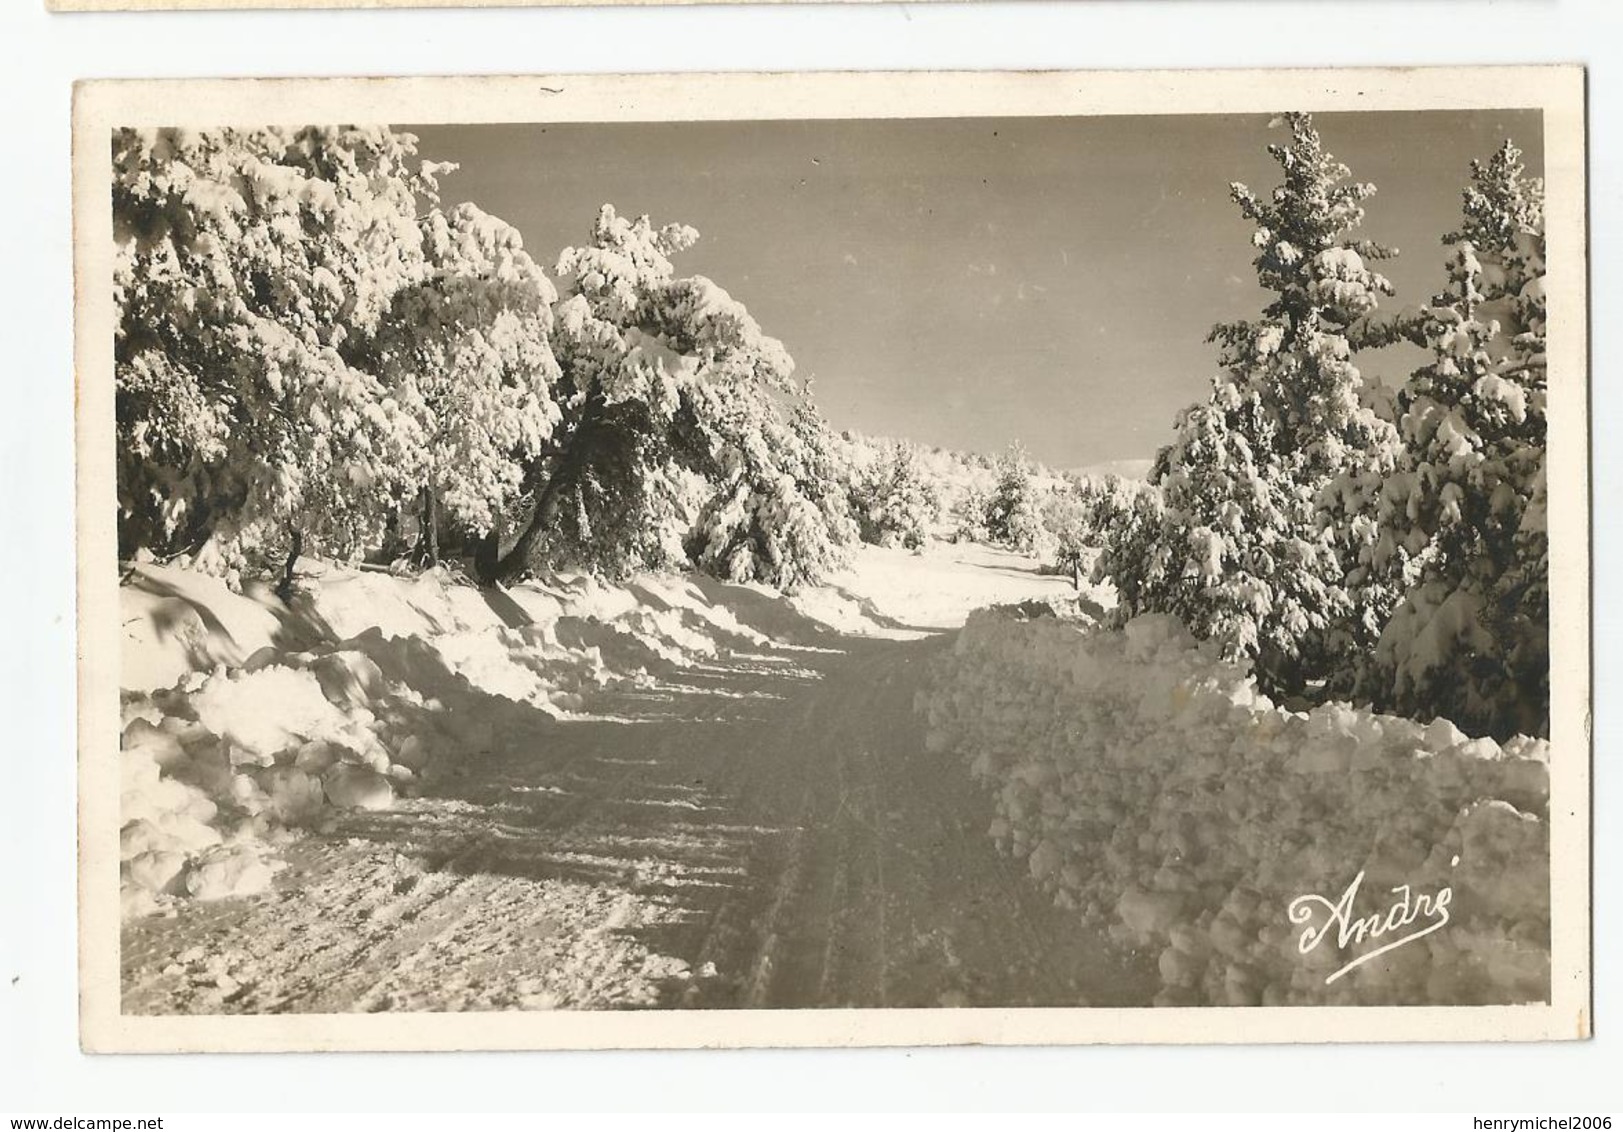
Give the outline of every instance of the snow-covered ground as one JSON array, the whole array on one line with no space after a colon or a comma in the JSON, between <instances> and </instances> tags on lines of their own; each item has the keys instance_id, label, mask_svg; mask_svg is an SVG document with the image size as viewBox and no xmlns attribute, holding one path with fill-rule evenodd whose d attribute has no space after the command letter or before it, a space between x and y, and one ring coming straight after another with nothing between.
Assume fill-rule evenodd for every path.
<instances>
[{"instance_id":1,"label":"snow-covered ground","mask_svg":"<svg viewBox=\"0 0 1623 1132\"><path fill-rule=\"evenodd\" d=\"M1545 1000L1549 992L1548 743L1467 738L1445 719L1422 724L1334 704L1303 712L1284 711L1259 694L1248 674L1200 647L1170 617L1140 616L1119 633L1015 611L988 610L969 619L923 700L932 750L959 752L999 799L991 835L1084 924L1156 956L1162 987L1155 1002L1170 1005L1493 1003Z\"/></svg>"},{"instance_id":2,"label":"snow-covered ground","mask_svg":"<svg viewBox=\"0 0 1623 1132\"><path fill-rule=\"evenodd\" d=\"M1548 993L1547 745L1527 740L1504 745L1341 707L1286 713L1164 619L1140 619L1118 634L1091 625L1107 594L1082 595L1022 557L974 545L936 545L924 554L869 547L830 584L792 596L696 576L642 576L622 585L566 577L492 593L428 578L316 566L292 606L181 569L138 566L124 588L124 1008L130 1012L527 1008L635 1005L1008 1005L1519 1001ZM1386 913L1404 884L1415 918L1376 937L1299 948L1360 873L1353 914ZM1325 984L1338 966L1429 923L1441 888L1452 890L1448 923ZM1292 922L1292 900L1326 897Z\"/></svg>"},{"instance_id":3,"label":"snow-covered ground","mask_svg":"<svg viewBox=\"0 0 1623 1132\"><path fill-rule=\"evenodd\" d=\"M1067 579L1041 573L1034 559L974 543L933 545L923 553L864 545L853 567L836 575L828 584L789 598L795 609L816 622L842 633L910 640L963 625L969 611L999 603L1046 597L1067 599L1074 594Z\"/></svg>"},{"instance_id":4,"label":"snow-covered ground","mask_svg":"<svg viewBox=\"0 0 1623 1132\"><path fill-rule=\"evenodd\" d=\"M325 569L290 611L266 593L237 594L185 571L143 567L124 590L127 640L125 1009L129 1012L524 1008L632 1005L905 1005L1134 1003L1154 991L1153 969L1089 933L1027 881L986 835L992 800L963 773L941 774L914 706L951 629L977 604L1068 594L1068 585L1019 557L968 545L919 554L871 549L829 587L791 597L697 577L640 578L625 587L567 579L487 596L471 588Z\"/></svg>"}]
</instances>

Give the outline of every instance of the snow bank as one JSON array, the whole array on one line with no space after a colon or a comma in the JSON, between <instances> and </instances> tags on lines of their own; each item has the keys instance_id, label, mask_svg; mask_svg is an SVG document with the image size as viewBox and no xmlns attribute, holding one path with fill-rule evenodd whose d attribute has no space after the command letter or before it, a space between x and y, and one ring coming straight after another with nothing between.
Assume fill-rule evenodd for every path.
<instances>
[{"instance_id":1,"label":"snow bank","mask_svg":"<svg viewBox=\"0 0 1623 1132\"><path fill-rule=\"evenodd\" d=\"M1444 719L1427 726L1338 704L1292 713L1273 706L1241 667L1222 662L1171 618L1144 615L1116 633L1005 609L974 613L921 698L931 750L957 750L996 793L997 815L990 832L1002 849L1025 859L1034 880L1124 946L1155 949L1163 985L1157 1005L1500 1003L1545 999L1549 989L1548 744L1519 737L1504 745L1465 736ZM1332 912L1361 876L1346 917ZM1433 930L1375 956L1376 949L1429 927Z\"/></svg>"},{"instance_id":2,"label":"snow bank","mask_svg":"<svg viewBox=\"0 0 1623 1132\"><path fill-rule=\"evenodd\" d=\"M754 591L679 577L644 578L624 587L578 577L526 584L498 594L451 584L441 575L406 578L313 563L305 591L288 606L263 588L235 594L218 581L187 570L148 564L135 566L121 593L123 612L122 860L126 915L145 914L186 898L215 899L261 892L273 880L278 849L302 829L326 826L340 809L387 809L445 773L458 760L522 741L544 750L546 727L582 709L593 690L618 686L646 686L673 669L772 644L774 639L744 623L727 604Z\"/></svg>"},{"instance_id":3,"label":"snow bank","mask_svg":"<svg viewBox=\"0 0 1623 1132\"><path fill-rule=\"evenodd\" d=\"M190 673L171 688L126 694L122 743L122 856L126 915L149 912L178 898L216 899L262 892L277 869L275 851L299 829L324 826L336 809L385 809L439 771L438 755L465 755L490 748L498 712L465 679L454 676L419 638L386 638L374 629L353 639L294 652L265 646L240 665Z\"/></svg>"}]
</instances>

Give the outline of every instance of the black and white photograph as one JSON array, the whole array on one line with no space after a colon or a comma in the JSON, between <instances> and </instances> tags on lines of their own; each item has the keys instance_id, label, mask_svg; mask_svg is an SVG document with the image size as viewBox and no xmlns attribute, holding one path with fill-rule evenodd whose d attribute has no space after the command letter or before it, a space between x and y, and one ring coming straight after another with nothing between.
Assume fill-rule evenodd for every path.
<instances>
[{"instance_id":1,"label":"black and white photograph","mask_svg":"<svg viewBox=\"0 0 1623 1132\"><path fill-rule=\"evenodd\" d=\"M79 381L81 936L87 1044L106 1049L1571 1038L1588 1032L1588 543L1581 71L1550 68L1268 74L613 77L386 84L109 83L80 88L75 130Z\"/></svg>"}]
</instances>

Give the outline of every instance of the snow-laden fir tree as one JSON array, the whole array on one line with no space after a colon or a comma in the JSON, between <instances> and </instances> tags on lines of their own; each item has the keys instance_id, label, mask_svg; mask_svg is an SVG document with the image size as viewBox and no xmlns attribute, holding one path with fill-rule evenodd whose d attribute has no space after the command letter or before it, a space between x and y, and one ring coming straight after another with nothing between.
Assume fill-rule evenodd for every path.
<instances>
[{"instance_id":1,"label":"snow-laden fir tree","mask_svg":"<svg viewBox=\"0 0 1623 1132\"><path fill-rule=\"evenodd\" d=\"M420 555L430 563L439 557L438 532L444 524L481 538L494 529L497 516L519 495L527 462L544 452L561 415L552 393L559 371L548 341L556 292L542 270L525 251L518 230L468 203L446 211L431 210L420 224L427 275L395 296L374 348L376 371L403 409L421 423L423 440L418 463L406 470L409 482L421 485Z\"/></svg>"},{"instance_id":2,"label":"snow-laden fir tree","mask_svg":"<svg viewBox=\"0 0 1623 1132\"><path fill-rule=\"evenodd\" d=\"M417 460L422 428L372 373L354 364L400 288L419 281L425 271L417 227L418 201L434 199L436 165L415 161L415 138L380 128L306 128L295 130L116 130L113 140L114 289L119 314L115 342L120 550L193 555L200 565L228 569L253 556L309 550L348 557L376 545Z\"/></svg>"},{"instance_id":3,"label":"snow-laden fir tree","mask_svg":"<svg viewBox=\"0 0 1623 1132\"><path fill-rule=\"evenodd\" d=\"M1048 536L1047 543L1052 547L1056 566L1071 577L1074 588L1080 590L1087 565L1097 542L1092 523L1090 491L1093 485L1087 480L1069 480L1047 493L1041 508L1042 522Z\"/></svg>"},{"instance_id":4,"label":"snow-laden fir tree","mask_svg":"<svg viewBox=\"0 0 1623 1132\"><path fill-rule=\"evenodd\" d=\"M991 495L988 488L975 479L969 479L959 487L948 509L952 527L952 539L957 542L985 542L990 541L986 528L986 523Z\"/></svg>"},{"instance_id":5,"label":"snow-laden fir tree","mask_svg":"<svg viewBox=\"0 0 1623 1132\"><path fill-rule=\"evenodd\" d=\"M1383 631L1362 687L1379 705L1405 714L1447 717L1463 725L1502 734L1547 734L1549 705L1545 314L1542 183L1526 175L1518 149L1507 140L1486 162L1473 162L1461 230L1449 234L1448 286L1424 313L1422 325L1433 356L1402 388L1398 400L1403 448L1396 471L1382 480L1370 510L1379 533L1375 559L1402 574L1408 590Z\"/></svg>"},{"instance_id":6,"label":"snow-laden fir tree","mask_svg":"<svg viewBox=\"0 0 1623 1132\"><path fill-rule=\"evenodd\" d=\"M939 493L916 445L904 440L893 440L882 443L854 473L850 487L850 503L863 541L879 546L918 549L927 543L931 531L940 518L941 502Z\"/></svg>"},{"instance_id":7,"label":"snow-laden fir tree","mask_svg":"<svg viewBox=\"0 0 1623 1132\"><path fill-rule=\"evenodd\" d=\"M997 481L987 503L985 529L990 539L1024 553L1033 553L1042 544L1045 536L1038 489L1034 481L1031 461L1023 446L1016 440L997 461Z\"/></svg>"},{"instance_id":8,"label":"snow-laden fir tree","mask_svg":"<svg viewBox=\"0 0 1623 1132\"><path fill-rule=\"evenodd\" d=\"M1256 279L1273 296L1258 319L1217 325L1211 333L1223 367L1208 399L1178 416L1176 441L1159 453L1151 478L1156 487L1110 537L1095 573L1116 583L1124 615L1154 610L1178 615L1198 636L1219 640L1228 654L1253 658L1264 686L1275 692L1298 692L1349 667L1385 621L1378 590L1349 589L1348 575L1362 550L1353 539L1373 537L1337 522L1334 488L1351 473L1385 474L1394 460L1395 430L1374 408L1377 398L1354 363L1346 328L1370 313L1392 288L1369 264L1393 253L1353 236L1375 187L1349 180L1349 170L1325 151L1309 116L1291 113L1279 121L1291 138L1268 149L1282 171L1282 183L1266 198L1235 182L1230 193L1254 229Z\"/></svg>"},{"instance_id":9,"label":"snow-laden fir tree","mask_svg":"<svg viewBox=\"0 0 1623 1132\"><path fill-rule=\"evenodd\" d=\"M1112 473L1089 481L1081 491L1085 507L1085 542L1096 549L1091 577L1096 582L1110 579L1114 584L1122 609L1140 610L1149 608L1145 588L1149 572L1112 571L1114 564L1157 553L1162 537L1164 511L1160 489L1154 484L1143 480L1129 479Z\"/></svg>"},{"instance_id":10,"label":"snow-laden fir tree","mask_svg":"<svg viewBox=\"0 0 1623 1132\"><path fill-rule=\"evenodd\" d=\"M720 486L699 515L688 538L688 553L698 568L725 580L762 583L787 592L820 582L848 564L859 533L842 490L836 455L837 439L806 393L784 422L775 411L745 414L746 427L722 442Z\"/></svg>"}]
</instances>

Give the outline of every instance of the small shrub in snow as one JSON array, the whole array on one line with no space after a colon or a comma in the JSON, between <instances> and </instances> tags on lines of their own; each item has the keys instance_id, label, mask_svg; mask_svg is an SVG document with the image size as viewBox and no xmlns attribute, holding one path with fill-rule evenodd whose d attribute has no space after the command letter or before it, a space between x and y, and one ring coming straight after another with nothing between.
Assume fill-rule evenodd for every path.
<instances>
[{"instance_id":1,"label":"small shrub in snow","mask_svg":"<svg viewBox=\"0 0 1623 1132\"><path fill-rule=\"evenodd\" d=\"M986 527L986 520L990 498L990 492L973 481L963 487L950 507L949 513L952 521L952 538L959 542L991 542Z\"/></svg>"},{"instance_id":2,"label":"small shrub in snow","mask_svg":"<svg viewBox=\"0 0 1623 1132\"><path fill-rule=\"evenodd\" d=\"M1046 537L1042 519L1039 491L1034 481L1031 462L1023 447L1016 442L998 461L996 485L987 502L984 525L988 538L1023 553L1034 553L1045 543Z\"/></svg>"},{"instance_id":3,"label":"small shrub in snow","mask_svg":"<svg viewBox=\"0 0 1623 1132\"><path fill-rule=\"evenodd\" d=\"M878 452L872 462L856 473L850 488L850 504L863 542L881 546L914 549L924 546L940 516L940 498L915 446L905 441L892 441Z\"/></svg>"},{"instance_id":4,"label":"small shrub in snow","mask_svg":"<svg viewBox=\"0 0 1623 1132\"><path fill-rule=\"evenodd\" d=\"M1096 501L1105 488L1090 481L1068 482L1046 494L1041 512L1048 545L1052 547L1055 564L1060 571L1070 575L1076 588L1080 588L1100 540Z\"/></svg>"}]
</instances>

